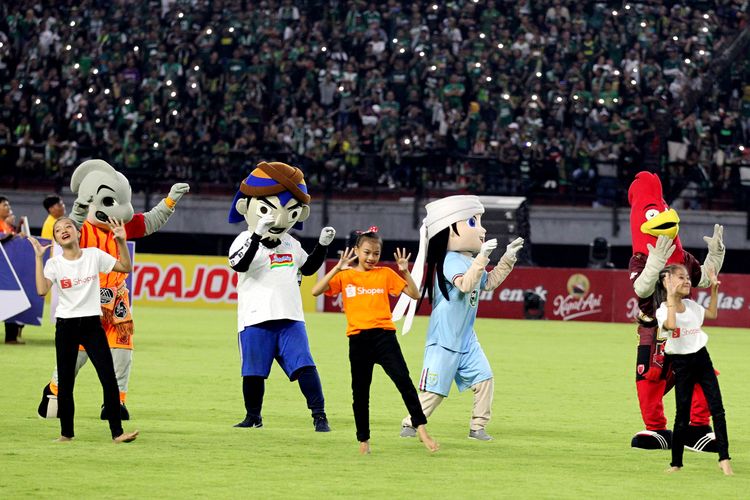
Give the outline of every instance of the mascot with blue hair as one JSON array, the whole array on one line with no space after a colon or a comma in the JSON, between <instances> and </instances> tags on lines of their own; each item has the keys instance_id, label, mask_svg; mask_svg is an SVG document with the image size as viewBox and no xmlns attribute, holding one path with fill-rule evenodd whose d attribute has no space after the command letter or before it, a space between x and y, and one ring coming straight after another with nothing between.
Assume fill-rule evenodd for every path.
<instances>
[{"instance_id":1,"label":"mascot with blue hair","mask_svg":"<svg viewBox=\"0 0 750 500\"><path fill-rule=\"evenodd\" d=\"M279 162L262 162L242 181L229 213L229 223L247 222L248 229L239 234L230 247L229 264L238 274L238 340L241 362L242 387L246 414L245 419L234 427L257 428L263 425L261 413L265 387L265 379L269 376L273 360L276 360L291 382L297 381L312 414L314 430L318 432L330 432L320 379L312 357L305 327L301 295L299 288L301 277L314 274L324 262L328 247L336 236L333 227L323 227L317 245L309 256L298 241L287 233L291 228L301 229L301 225L310 215L310 199L301 169Z\"/></svg>"}]
</instances>

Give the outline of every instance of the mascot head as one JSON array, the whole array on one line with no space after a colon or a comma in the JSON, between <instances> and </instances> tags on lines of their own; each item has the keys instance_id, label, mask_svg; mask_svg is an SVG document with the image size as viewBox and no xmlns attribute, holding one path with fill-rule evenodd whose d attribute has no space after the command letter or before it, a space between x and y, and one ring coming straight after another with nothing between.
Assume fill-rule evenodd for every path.
<instances>
[{"instance_id":1,"label":"mascot head","mask_svg":"<svg viewBox=\"0 0 750 500\"><path fill-rule=\"evenodd\" d=\"M426 244L426 255L423 259L427 266L423 291L427 292L430 302L433 298L433 286L436 274L442 276L445 257L448 251L468 253L474 256L480 251L486 232L481 223L481 217L485 210L478 197L470 195L456 195L437 200L426 205L426 214L423 224L424 231L420 239L420 248L419 253L423 255L423 249ZM448 291L444 280L438 279L437 284L443 296L448 300ZM417 269L417 262L420 258L419 254L413 268Z\"/></svg>"},{"instance_id":2,"label":"mascot head","mask_svg":"<svg viewBox=\"0 0 750 500\"><path fill-rule=\"evenodd\" d=\"M628 190L628 197L631 208L630 219L633 253L648 254L647 244L655 245L658 236L665 235L674 240L675 250L668 262L680 262L682 253L682 247L678 236L680 220L676 211L668 207L663 197L661 181L657 175L646 171L640 171L635 177Z\"/></svg>"},{"instance_id":3,"label":"mascot head","mask_svg":"<svg viewBox=\"0 0 750 500\"><path fill-rule=\"evenodd\" d=\"M105 161L98 159L86 161L79 165L73 173L70 186L73 193L77 195L77 201L88 206L88 213L86 219L92 224L104 229L108 229L107 221L109 217L126 223L132 220L134 212L131 202L132 191L129 183L125 176L116 170Z\"/></svg>"},{"instance_id":4,"label":"mascot head","mask_svg":"<svg viewBox=\"0 0 750 500\"><path fill-rule=\"evenodd\" d=\"M437 277L442 277L444 262L448 251L467 253L474 256L480 252L486 232L481 223L481 218L485 210L478 197L470 195L454 195L426 204L426 214L420 229L419 249L411 273L415 283L423 290L419 302L402 294L393 312L393 320L396 321L405 316L403 333L409 332L414 316L426 294L431 304L433 300L435 283L444 299L450 300L445 280ZM421 285L424 271L424 284Z\"/></svg>"},{"instance_id":5,"label":"mascot head","mask_svg":"<svg viewBox=\"0 0 750 500\"><path fill-rule=\"evenodd\" d=\"M303 221L309 217L310 211L309 203L311 199L308 194L302 170L280 162L260 162L257 166L243 181L233 201L229 214L228 222L235 223L245 220L252 231L262 216L272 214L275 219L275 224L262 237L272 239L277 239L292 228L301 229Z\"/></svg>"}]
</instances>

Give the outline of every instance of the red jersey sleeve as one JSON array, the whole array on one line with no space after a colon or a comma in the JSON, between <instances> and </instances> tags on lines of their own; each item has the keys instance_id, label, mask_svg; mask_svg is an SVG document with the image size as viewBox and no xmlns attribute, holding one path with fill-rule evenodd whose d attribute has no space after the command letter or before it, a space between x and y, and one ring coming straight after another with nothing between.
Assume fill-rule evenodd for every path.
<instances>
[{"instance_id":1,"label":"red jersey sleeve","mask_svg":"<svg viewBox=\"0 0 750 500\"><path fill-rule=\"evenodd\" d=\"M145 218L143 213L136 213L131 221L126 224L125 227L127 239L133 239L140 238L146 236Z\"/></svg>"}]
</instances>

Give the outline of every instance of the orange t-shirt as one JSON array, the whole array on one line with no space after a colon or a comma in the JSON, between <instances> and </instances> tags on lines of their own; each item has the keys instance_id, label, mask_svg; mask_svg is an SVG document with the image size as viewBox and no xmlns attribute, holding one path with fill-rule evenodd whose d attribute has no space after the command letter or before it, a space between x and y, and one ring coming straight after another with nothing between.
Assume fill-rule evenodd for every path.
<instances>
[{"instance_id":1,"label":"orange t-shirt","mask_svg":"<svg viewBox=\"0 0 750 500\"><path fill-rule=\"evenodd\" d=\"M79 243L82 248L95 247L114 257L119 259L119 253L117 244L112 233L102 229L92 224L86 220L80 229L80 234ZM128 239L138 238L145 235L145 226L143 214L136 214L131 221L125 224L126 234ZM127 273L122 273L113 271L109 273L100 273L100 288L117 288L121 287L127 277Z\"/></svg>"},{"instance_id":2,"label":"orange t-shirt","mask_svg":"<svg viewBox=\"0 0 750 500\"><path fill-rule=\"evenodd\" d=\"M346 333L347 337L356 334L363 330L379 328L390 330L397 330L391 318L389 295L398 296L406 286L406 281L390 268L382 267L377 267L369 271L346 270L338 273L329 282L329 289L325 293L331 297L341 293L348 325Z\"/></svg>"},{"instance_id":3,"label":"orange t-shirt","mask_svg":"<svg viewBox=\"0 0 750 500\"><path fill-rule=\"evenodd\" d=\"M3 220L0 219L0 233L4 233L6 236L15 234L15 229L9 224Z\"/></svg>"}]
</instances>

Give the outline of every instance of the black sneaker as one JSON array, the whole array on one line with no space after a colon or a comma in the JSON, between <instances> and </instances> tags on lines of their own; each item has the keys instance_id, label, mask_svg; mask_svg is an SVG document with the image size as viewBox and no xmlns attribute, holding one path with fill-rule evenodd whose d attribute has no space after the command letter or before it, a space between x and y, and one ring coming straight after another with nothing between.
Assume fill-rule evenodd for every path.
<instances>
[{"instance_id":1,"label":"black sneaker","mask_svg":"<svg viewBox=\"0 0 750 500\"><path fill-rule=\"evenodd\" d=\"M120 414L121 420L130 420L130 416L128 410L124 404L120 404ZM104 405L101 406L101 410L100 419L103 420L108 420L106 413L106 411Z\"/></svg>"},{"instance_id":2,"label":"black sneaker","mask_svg":"<svg viewBox=\"0 0 750 500\"><path fill-rule=\"evenodd\" d=\"M324 415L313 416L313 421L314 427L316 432L330 432L331 430L326 416Z\"/></svg>"},{"instance_id":3,"label":"black sneaker","mask_svg":"<svg viewBox=\"0 0 750 500\"><path fill-rule=\"evenodd\" d=\"M41 418L57 418L57 398L52 392L49 384L47 384L43 390L42 398L37 410L38 414ZM54 403L50 409L50 404L54 399Z\"/></svg>"},{"instance_id":4,"label":"black sneaker","mask_svg":"<svg viewBox=\"0 0 750 500\"><path fill-rule=\"evenodd\" d=\"M259 428L263 427L262 417L258 416L247 416L243 421L239 423L234 425L233 427L242 428Z\"/></svg>"}]
</instances>

